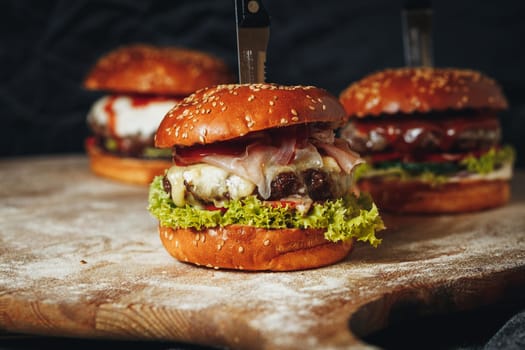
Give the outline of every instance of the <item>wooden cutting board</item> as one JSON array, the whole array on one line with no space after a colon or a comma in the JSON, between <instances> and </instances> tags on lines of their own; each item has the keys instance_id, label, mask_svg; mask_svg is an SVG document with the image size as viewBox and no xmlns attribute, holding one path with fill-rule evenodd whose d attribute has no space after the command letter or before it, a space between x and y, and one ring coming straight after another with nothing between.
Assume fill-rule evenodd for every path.
<instances>
[{"instance_id":1,"label":"wooden cutting board","mask_svg":"<svg viewBox=\"0 0 525 350\"><path fill-rule=\"evenodd\" d=\"M382 234L384 242L378 249L359 243L348 260L333 266L307 271L280 273L250 273L205 269L177 262L164 251L157 233L156 222L147 211L147 188L121 184L92 176L84 156L6 159L0 161L0 329L4 331L91 338L170 340L224 346L234 349L284 349L368 347L358 337L383 327L403 314L441 313L478 307L525 291L525 173L517 173L513 185L513 199L507 207L479 213L451 216L401 217L383 216L389 229Z\"/></svg>"}]
</instances>

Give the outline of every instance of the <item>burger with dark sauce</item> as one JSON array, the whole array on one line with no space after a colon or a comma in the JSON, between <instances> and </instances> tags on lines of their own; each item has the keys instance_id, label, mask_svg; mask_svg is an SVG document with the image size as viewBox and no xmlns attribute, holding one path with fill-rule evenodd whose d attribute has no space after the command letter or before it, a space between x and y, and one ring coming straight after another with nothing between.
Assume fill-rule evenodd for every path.
<instances>
[{"instance_id":1,"label":"burger with dark sauce","mask_svg":"<svg viewBox=\"0 0 525 350\"><path fill-rule=\"evenodd\" d=\"M406 213L451 213L475 211L504 205L509 199L514 153L510 146L502 146L499 113L507 108L508 104L500 86L492 79L476 71L447 68L402 68L390 69L372 74L351 85L340 94L340 100L350 118L350 122L340 130L340 136L349 142L352 149L358 152L368 161L355 172L359 189L370 193L380 208L388 211Z\"/></svg>"}]
</instances>

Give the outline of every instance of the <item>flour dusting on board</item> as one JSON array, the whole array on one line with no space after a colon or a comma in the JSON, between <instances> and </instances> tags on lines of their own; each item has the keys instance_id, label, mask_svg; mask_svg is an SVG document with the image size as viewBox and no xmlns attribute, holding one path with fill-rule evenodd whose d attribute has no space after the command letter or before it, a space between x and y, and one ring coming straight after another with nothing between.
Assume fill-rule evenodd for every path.
<instances>
[{"instance_id":1,"label":"flour dusting on board","mask_svg":"<svg viewBox=\"0 0 525 350\"><path fill-rule=\"evenodd\" d=\"M85 329L93 325L104 325L118 336L136 335L148 339L164 339L205 342L212 336L234 349L239 342L248 347L247 333L265 348L329 348L331 338L356 343L348 329L348 319L359 307L388 295L391 300L395 292L447 287L468 279L481 279L489 287L499 288L506 280L491 279L509 271L525 272L525 181L521 181L513 201L504 208L479 213L449 216L403 217L384 216L388 230L381 233L384 242L377 248L358 243L348 259L332 266L312 270L284 273L225 271L204 268L178 262L165 251L158 236L157 222L147 212L147 188L120 184L93 176L88 170L86 158L73 156L25 161L3 161L7 166L0 166L0 178L6 180L1 189L0 227L0 302L10 322L22 322L19 310L27 311L24 315L33 315L36 301L45 304L32 321L16 329L28 332L45 317L57 318L64 309L63 320L53 319L44 327L57 327L58 334L75 335L79 328L85 334L101 335L100 329ZM71 326L72 322L103 312L103 322L91 319ZM10 327L2 322L7 318L0 317L0 329ZM34 181L34 172L41 174L40 181ZM55 305L54 312L44 313ZM204 323L192 324L204 318ZM453 298L456 291L448 291Z\"/></svg>"}]
</instances>

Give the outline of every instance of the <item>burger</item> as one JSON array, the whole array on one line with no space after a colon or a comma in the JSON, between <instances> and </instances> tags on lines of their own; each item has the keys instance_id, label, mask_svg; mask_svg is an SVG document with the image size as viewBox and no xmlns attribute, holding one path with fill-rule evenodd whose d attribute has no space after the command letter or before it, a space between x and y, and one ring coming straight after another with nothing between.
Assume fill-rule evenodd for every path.
<instances>
[{"instance_id":1,"label":"burger","mask_svg":"<svg viewBox=\"0 0 525 350\"><path fill-rule=\"evenodd\" d=\"M345 140L366 159L367 163L356 171L357 186L362 190L369 192L381 210L403 213L452 213L476 211L501 206L509 200L514 152L512 147L501 145L501 130L498 113L508 108L508 104L500 86L492 79L477 71L448 68L401 68L382 71L370 75L352 84L340 94L340 100L350 118L350 122L339 130L338 135Z\"/></svg>"},{"instance_id":2,"label":"burger","mask_svg":"<svg viewBox=\"0 0 525 350\"><path fill-rule=\"evenodd\" d=\"M96 101L90 111L87 118L92 134L86 141L86 147L92 171L99 175L125 182L148 185L155 176L161 174L171 163L171 155L169 151L156 149L153 143L153 136L164 114L178 102L197 89L230 81L231 77L226 65L217 58L204 53L183 48L167 47L158 47L150 45L136 44L118 48L101 57L86 77L84 85L87 89L105 91L107 94Z\"/></svg>"},{"instance_id":3,"label":"burger","mask_svg":"<svg viewBox=\"0 0 525 350\"><path fill-rule=\"evenodd\" d=\"M384 227L377 208L369 197L354 194L352 176L355 166L363 161L349 148L347 142L335 137L334 130L344 122L346 115L338 100L324 90L309 86L286 86L271 84L231 84L201 89L183 100L166 114L157 131L155 141L157 148L172 148L174 165L162 176L156 177L149 188L149 210L159 221L160 238L167 251L178 260L212 268L284 271L306 269L333 264L345 258L351 250L356 239L376 246L381 242L374 233Z\"/></svg>"}]
</instances>

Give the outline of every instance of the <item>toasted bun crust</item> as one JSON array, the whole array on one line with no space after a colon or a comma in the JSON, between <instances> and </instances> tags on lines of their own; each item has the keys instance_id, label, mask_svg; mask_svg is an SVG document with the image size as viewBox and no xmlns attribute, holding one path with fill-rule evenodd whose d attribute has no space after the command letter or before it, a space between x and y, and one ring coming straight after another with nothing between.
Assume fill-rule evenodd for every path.
<instances>
[{"instance_id":1,"label":"toasted bun crust","mask_svg":"<svg viewBox=\"0 0 525 350\"><path fill-rule=\"evenodd\" d=\"M143 185L149 185L155 176L164 174L164 170L172 166L172 162L168 160L152 160L133 158L117 157L104 152L93 144L87 144L86 148L89 160L90 167L93 172L98 175L122 182Z\"/></svg>"},{"instance_id":2,"label":"toasted bun crust","mask_svg":"<svg viewBox=\"0 0 525 350\"><path fill-rule=\"evenodd\" d=\"M387 114L437 111L451 109L475 109L486 108L496 110L502 110L508 108L508 103L499 85L492 79L476 71L450 68L437 68L424 67L420 68L409 68L389 69L369 75L345 89L340 95L340 100L350 117L360 117L375 116Z\"/></svg>"},{"instance_id":3,"label":"toasted bun crust","mask_svg":"<svg viewBox=\"0 0 525 350\"><path fill-rule=\"evenodd\" d=\"M85 79L84 86L89 89L109 91L123 93L141 93L183 96L187 95L198 89L208 86L231 82L233 77L224 62L217 58L202 52L182 48L170 47L157 47L149 45L136 44L118 48L99 59Z\"/></svg>"},{"instance_id":4,"label":"toasted bun crust","mask_svg":"<svg viewBox=\"0 0 525 350\"><path fill-rule=\"evenodd\" d=\"M427 214L442 213L456 213L477 211L501 206L508 202L510 195L510 187L508 182L503 180L484 181L480 180L474 181L452 182L434 186L420 182L394 181L384 181L378 178L360 180L358 184L361 191L370 192L377 206L384 211L403 213L423 213Z\"/></svg>"},{"instance_id":5,"label":"toasted bun crust","mask_svg":"<svg viewBox=\"0 0 525 350\"><path fill-rule=\"evenodd\" d=\"M328 241L324 238L324 230L315 229L288 229L270 230L238 225L232 225L223 228L211 229L198 231L190 229L176 229L160 226L159 229L162 242L167 251L178 260L212 268L253 270L289 271L307 269L333 264L345 258L351 252L353 241L335 243Z\"/></svg>"},{"instance_id":6,"label":"toasted bun crust","mask_svg":"<svg viewBox=\"0 0 525 350\"><path fill-rule=\"evenodd\" d=\"M232 139L245 135L250 132L279 127L316 122L326 122L340 125L346 117L345 111L336 98L323 89L310 86L285 86L270 84L232 84L202 89L189 96L167 113L159 127L156 136L156 146L162 148L174 146L189 146L195 144L205 144Z\"/></svg>"}]
</instances>

